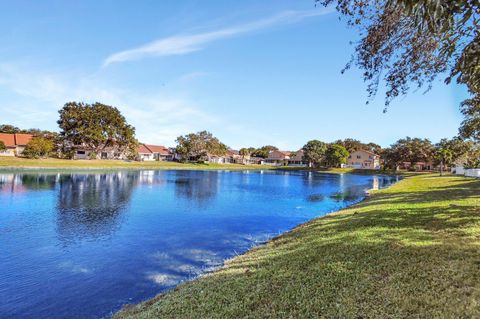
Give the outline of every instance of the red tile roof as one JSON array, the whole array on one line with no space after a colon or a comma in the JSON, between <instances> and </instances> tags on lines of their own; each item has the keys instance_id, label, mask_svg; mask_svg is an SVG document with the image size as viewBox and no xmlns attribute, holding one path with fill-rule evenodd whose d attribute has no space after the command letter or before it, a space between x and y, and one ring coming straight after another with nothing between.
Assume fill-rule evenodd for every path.
<instances>
[{"instance_id":1,"label":"red tile roof","mask_svg":"<svg viewBox=\"0 0 480 319\"><path fill-rule=\"evenodd\" d=\"M158 153L161 155L169 155L170 153L170 151L165 146L157 145L151 145L145 144L146 147L153 153Z\"/></svg>"},{"instance_id":2,"label":"red tile roof","mask_svg":"<svg viewBox=\"0 0 480 319\"><path fill-rule=\"evenodd\" d=\"M16 134L0 133L0 141L3 141L6 146L9 147L14 147L18 145L24 146L28 144L28 143L33 137L33 135L29 134Z\"/></svg>"},{"instance_id":3,"label":"red tile roof","mask_svg":"<svg viewBox=\"0 0 480 319\"><path fill-rule=\"evenodd\" d=\"M145 146L144 144L140 144L137 151L139 152L137 153L144 154L150 154L152 153L150 149Z\"/></svg>"},{"instance_id":4,"label":"red tile roof","mask_svg":"<svg viewBox=\"0 0 480 319\"><path fill-rule=\"evenodd\" d=\"M15 139L14 134L12 134L0 133L0 141L2 141L5 145L7 147L15 147Z\"/></svg>"},{"instance_id":5,"label":"red tile roof","mask_svg":"<svg viewBox=\"0 0 480 319\"><path fill-rule=\"evenodd\" d=\"M33 137L33 135L29 134L15 134L16 145L27 145Z\"/></svg>"}]
</instances>

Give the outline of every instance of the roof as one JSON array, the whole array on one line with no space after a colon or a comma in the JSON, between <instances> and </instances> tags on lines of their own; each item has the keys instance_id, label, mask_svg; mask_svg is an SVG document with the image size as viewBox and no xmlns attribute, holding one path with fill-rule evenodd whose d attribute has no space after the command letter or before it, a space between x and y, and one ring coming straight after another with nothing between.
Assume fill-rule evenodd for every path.
<instances>
[{"instance_id":1,"label":"roof","mask_svg":"<svg viewBox=\"0 0 480 319\"><path fill-rule=\"evenodd\" d=\"M159 145L153 145L145 144L146 147L153 153L158 153L161 155L169 155L170 153L169 149L167 147Z\"/></svg>"},{"instance_id":2,"label":"roof","mask_svg":"<svg viewBox=\"0 0 480 319\"><path fill-rule=\"evenodd\" d=\"M140 144L137 150L139 152L137 153L144 154L150 154L152 153L150 149L145 146L144 144Z\"/></svg>"},{"instance_id":3,"label":"roof","mask_svg":"<svg viewBox=\"0 0 480 319\"><path fill-rule=\"evenodd\" d=\"M15 147L15 139L14 134L12 134L0 133L0 141L2 141L5 145L7 147Z\"/></svg>"},{"instance_id":4,"label":"roof","mask_svg":"<svg viewBox=\"0 0 480 319\"><path fill-rule=\"evenodd\" d=\"M33 135L29 134L18 134L0 133L0 141L4 142L5 146L10 147L14 147L18 145L23 145L21 146L27 145L29 141L33 138Z\"/></svg>"},{"instance_id":5,"label":"roof","mask_svg":"<svg viewBox=\"0 0 480 319\"><path fill-rule=\"evenodd\" d=\"M368 154L377 156L379 155L375 153L367 150L362 149L358 149L360 150L357 150L351 153L357 152L361 152L368 153Z\"/></svg>"},{"instance_id":6,"label":"roof","mask_svg":"<svg viewBox=\"0 0 480 319\"><path fill-rule=\"evenodd\" d=\"M32 140L33 136L32 134L13 134L15 135L16 145L27 145L30 140Z\"/></svg>"},{"instance_id":7,"label":"roof","mask_svg":"<svg viewBox=\"0 0 480 319\"><path fill-rule=\"evenodd\" d=\"M137 150L139 152L137 153L146 154L153 154L157 153L161 155L170 155L171 153L168 148L167 148L164 146L158 145L140 144Z\"/></svg>"}]
</instances>

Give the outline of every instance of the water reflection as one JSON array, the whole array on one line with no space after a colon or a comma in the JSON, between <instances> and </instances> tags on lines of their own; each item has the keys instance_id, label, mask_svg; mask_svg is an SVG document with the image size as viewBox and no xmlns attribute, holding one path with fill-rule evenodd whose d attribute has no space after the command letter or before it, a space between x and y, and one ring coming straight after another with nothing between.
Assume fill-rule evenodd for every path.
<instances>
[{"instance_id":1,"label":"water reflection","mask_svg":"<svg viewBox=\"0 0 480 319\"><path fill-rule=\"evenodd\" d=\"M78 175L80 174L61 175L58 181L59 187L56 211L57 209L57 232L62 241L65 243L78 239L89 237L96 237L110 235L114 230L118 228L121 215L130 200L132 192L139 180L139 172L120 172L112 174Z\"/></svg>"},{"instance_id":2,"label":"water reflection","mask_svg":"<svg viewBox=\"0 0 480 319\"><path fill-rule=\"evenodd\" d=\"M219 180L222 173L215 171L203 171L189 172L177 171L174 181L175 185L175 194L177 198L182 198L188 200L192 200L199 205L203 206L206 205L214 199L218 192L219 184Z\"/></svg>"}]
</instances>

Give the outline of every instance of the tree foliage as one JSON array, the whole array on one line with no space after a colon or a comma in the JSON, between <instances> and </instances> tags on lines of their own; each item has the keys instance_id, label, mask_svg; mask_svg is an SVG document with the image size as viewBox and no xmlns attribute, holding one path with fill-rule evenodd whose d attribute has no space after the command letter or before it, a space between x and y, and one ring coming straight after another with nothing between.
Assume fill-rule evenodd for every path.
<instances>
[{"instance_id":1,"label":"tree foliage","mask_svg":"<svg viewBox=\"0 0 480 319\"><path fill-rule=\"evenodd\" d=\"M380 154L382 150L381 146L375 143L369 142L371 143L366 144L358 140L350 138L347 138L343 140L338 140L333 143L336 144L341 145L345 147L349 153L351 153L358 150L365 150L373 152L377 154Z\"/></svg>"},{"instance_id":2,"label":"tree foliage","mask_svg":"<svg viewBox=\"0 0 480 319\"><path fill-rule=\"evenodd\" d=\"M107 148L112 148L120 153L124 152L131 153L135 151L138 144L135 138L135 129L127 123L125 118L117 108L99 103L90 104L74 102L68 102L59 112L61 117L57 122L61 130L60 134L67 148L70 147L80 146L88 148L95 154L100 154L101 151Z\"/></svg>"},{"instance_id":3,"label":"tree foliage","mask_svg":"<svg viewBox=\"0 0 480 319\"><path fill-rule=\"evenodd\" d=\"M227 146L221 142L218 138L214 137L210 132L206 131L202 131L197 133L191 133L183 136L179 136L176 140L177 145L176 150L177 154L181 155L182 160L205 161L212 155L217 156L221 156L226 154L227 150Z\"/></svg>"},{"instance_id":4,"label":"tree foliage","mask_svg":"<svg viewBox=\"0 0 480 319\"><path fill-rule=\"evenodd\" d=\"M40 137L36 137L29 141L25 148L23 152L23 155L28 158L39 158L48 157L50 153L54 150L54 144L52 140Z\"/></svg>"},{"instance_id":5,"label":"tree foliage","mask_svg":"<svg viewBox=\"0 0 480 319\"><path fill-rule=\"evenodd\" d=\"M278 148L274 146L270 145L265 145L267 146L263 146L255 150L252 154L252 156L257 157L263 158L267 158L269 155L271 151L278 150Z\"/></svg>"},{"instance_id":6,"label":"tree foliage","mask_svg":"<svg viewBox=\"0 0 480 319\"><path fill-rule=\"evenodd\" d=\"M4 142L2 141L0 141L0 151L4 151L8 149L7 148Z\"/></svg>"},{"instance_id":7,"label":"tree foliage","mask_svg":"<svg viewBox=\"0 0 480 319\"><path fill-rule=\"evenodd\" d=\"M396 143L392 144L390 148L384 150L383 155L385 166L391 168L395 168L403 162L409 162L413 165L414 163L421 162L427 162L433 159L435 153L435 149L432 143L428 139L414 138L407 137L399 140Z\"/></svg>"},{"instance_id":8,"label":"tree foliage","mask_svg":"<svg viewBox=\"0 0 480 319\"><path fill-rule=\"evenodd\" d=\"M349 156L349 153L345 147L341 145L337 144L329 144L325 153L325 162L328 167L338 167L342 164L346 163Z\"/></svg>"},{"instance_id":9,"label":"tree foliage","mask_svg":"<svg viewBox=\"0 0 480 319\"><path fill-rule=\"evenodd\" d=\"M370 99L375 96L381 82L386 84L385 110L393 99L408 92L412 85L417 88L427 87L427 91L436 78L445 75L444 81L449 84L453 79L458 83L466 85L473 97L462 104L462 112L466 116L460 130L461 136L479 139L480 129L480 30L479 24L480 14L480 0L450 0L446 1L432 0L413 1L409 0L316 0L316 2L326 6L336 3L336 9L347 19L348 25L359 28L361 40L356 44L355 53L345 69L351 68L352 63L364 71L363 76L368 85L367 89Z\"/></svg>"},{"instance_id":10,"label":"tree foliage","mask_svg":"<svg viewBox=\"0 0 480 319\"><path fill-rule=\"evenodd\" d=\"M325 155L327 148L327 144L321 141L317 140L311 140L306 143L303 147L304 154L303 156L303 160L309 163L309 166L319 166L324 161Z\"/></svg>"}]
</instances>

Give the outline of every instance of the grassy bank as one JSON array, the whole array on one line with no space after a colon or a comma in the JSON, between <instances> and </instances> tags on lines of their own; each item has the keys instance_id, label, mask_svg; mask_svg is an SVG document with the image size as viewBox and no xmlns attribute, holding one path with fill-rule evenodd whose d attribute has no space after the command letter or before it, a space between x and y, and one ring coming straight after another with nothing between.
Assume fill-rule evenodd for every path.
<instances>
[{"instance_id":1,"label":"grassy bank","mask_svg":"<svg viewBox=\"0 0 480 319\"><path fill-rule=\"evenodd\" d=\"M139 162L133 161L131 162L115 160L67 160L48 158L50 159L31 159L11 157L0 157L0 169L98 169L102 170L109 169L233 169L237 170L252 169L268 169L270 166L250 165L226 164L216 164L210 163L206 164L184 163L155 161L149 162Z\"/></svg>"},{"instance_id":2,"label":"grassy bank","mask_svg":"<svg viewBox=\"0 0 480 319\"><path fill-rule=\"evenodd\" d=\"M256 248L227 262L224 268L195 281L186 283L167 293L117 314L116 318L392 318L480 318L480 180L452 176L416 175L405 179L388 189L375 192L365 201L348 209L307 223L261 247Z\"/></svg>"}]
</instances>

